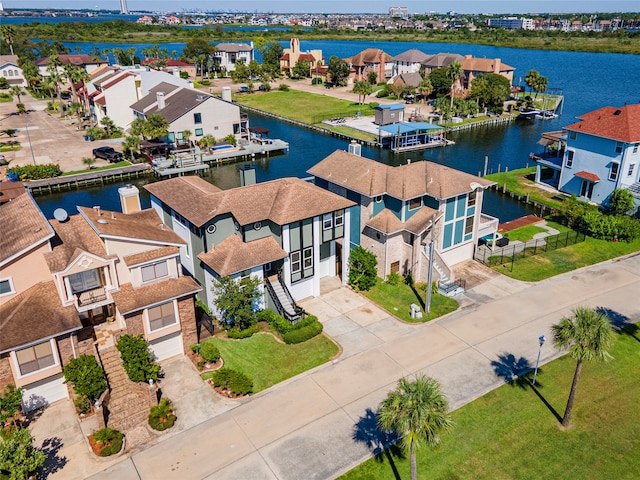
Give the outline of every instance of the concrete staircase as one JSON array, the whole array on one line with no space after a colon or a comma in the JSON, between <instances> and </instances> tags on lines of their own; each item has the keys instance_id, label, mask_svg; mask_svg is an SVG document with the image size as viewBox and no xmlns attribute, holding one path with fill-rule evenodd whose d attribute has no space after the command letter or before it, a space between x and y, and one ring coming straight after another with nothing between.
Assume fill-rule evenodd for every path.
<instances>
[{"instance_id":1,"label":"concrete staircase","mask_svg":"<svg viewBox=\"0 0 640 480\"><path fill-rule=\"evenodd\" d=\"M443 269L438 260L438 256L436 253L433 263L433 267L437 272L440 279L438 283L438 292L442 295L452 297L460 294L464 292L464 288L451 280L444 268ZM428 253L428 248L425 246L423 253L427 258L429 257Z\"/></svg>"},{"instance_id":2,"label":"concrete staircase","mask_svg":"<svg viewBox=\"0 0 640 480\"><path fill-rule=\"evenodd\" d=\"M107 425L124 433L147 421L150 408L156 404L153 400L155 396L155 390L151 391L149 385L143 385L130 381L124 369L119 352L115 347L100 350L100 356L107 378L110 390L110 395L104 406L108 410Z\"/></svg>"},{"instance_id":3,"label":"concrete staircase","mask_svg":"<svg viewBox=\"0 0 640 480\"><path fill-rule=\"evenodd\" d=\"M276 279L270 279L271 284L276 295L280 303L287 313L293 316L296 315L295 309L285 292L280 282Z\"/></svg>"}]
</instances>

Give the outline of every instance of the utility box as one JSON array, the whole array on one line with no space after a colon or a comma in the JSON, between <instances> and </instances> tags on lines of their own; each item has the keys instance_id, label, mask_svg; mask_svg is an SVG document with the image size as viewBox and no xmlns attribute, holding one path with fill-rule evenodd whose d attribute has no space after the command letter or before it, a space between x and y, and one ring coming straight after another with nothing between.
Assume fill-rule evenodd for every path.
<instances>
[{"instance_id":1,"label":"utility box","mask_svg":"<svg viewBox=\"0 0 640 480\"><path fill-rule=\"evenodd\" d=\"M419 319L423 317L422 311L419 305L413 304L412 303L410 307L411 309L411 318L415 319Z\"/></svg>"}]
</instances>

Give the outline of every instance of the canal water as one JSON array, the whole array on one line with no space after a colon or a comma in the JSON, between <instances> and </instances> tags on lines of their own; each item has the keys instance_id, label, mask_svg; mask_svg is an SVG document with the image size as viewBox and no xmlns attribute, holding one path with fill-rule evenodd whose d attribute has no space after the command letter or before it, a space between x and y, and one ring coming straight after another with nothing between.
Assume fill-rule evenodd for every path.
<instances>
[{"instance_id":1,"label":"canal water","mask_svg":"<svg viewBox=\"0 0 640 480\"><path fill-rule=\"evenodd\" d=\"M332 55L347 57L369 47L381 48L393 56L412 48L418 48L426 53L451 52L490 58L501 58L503 62L516 68L514 84L518 84L527 71L535 69L549 78L549 87L566 96L558 118L551 120L518 121L497 126L479 127L451 134L447 137L455 141L454 146L396 155L386 150L363 148L363 156L388 164L397 165L411 161L428 160L447 165L475 175L484 170L484 158L488 157L488 173L524 167L529 164L529 153L542 151L537 142L544 131L558 130L577 121L577 116L607 105L618 106L640 102L640 94L636 82L640 61L640 56L633 55L529 50L446 43L384 42L354 41L301 41L302 50L320 48L327 59ZM290 143L290 150L285 154L252 161L257 170L257 180L261 182L289 176L305 178L310 168L337 149L347 149L347 142L302 128L250 113L250 125L269 129L271 138L280 138ZM35 197L49 219L56 207L62 207L71 213L76 211L75 205L91 206L99 205L107 209L119 210L117 190L121 185L114 184L101 188L89 189ZM483 207L484 212L497 217L503 222L531 213L530 209L494 192L488 192ZM239 186L240 163L213 167L206 179L223 189ZM70 47L78 45L89 52L93 45L68 43ZM148 198L141 187L143 206L149 206ZM136 182L140 186L155 179L150 177ZM172 44L169 49L182 48L185 44ZM151 44L136 44L139 50ZM109 48L100 43L99 48Z\"/></svg>"}]
</instances>

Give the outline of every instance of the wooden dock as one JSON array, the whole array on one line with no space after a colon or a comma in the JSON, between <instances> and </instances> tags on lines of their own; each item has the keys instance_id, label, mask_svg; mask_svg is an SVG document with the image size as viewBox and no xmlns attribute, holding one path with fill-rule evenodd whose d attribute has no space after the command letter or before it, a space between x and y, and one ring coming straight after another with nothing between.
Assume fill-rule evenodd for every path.
<instances>
[{"instance_id":1,"label":"wooden dock","mask_svg":"<svg viewBox=\"0 0 640 480\"><path fill-rule=\"evenodd\" d=\"M150 174L152 171L151 166L145 163L140 163L127 166L70 175L67 175L44 179L27 181L23 184L34 194L45 193L51 193L55 191L78 189L84 187L119 182L132 178L136 178Z\"/></svg>"}]
</instances>

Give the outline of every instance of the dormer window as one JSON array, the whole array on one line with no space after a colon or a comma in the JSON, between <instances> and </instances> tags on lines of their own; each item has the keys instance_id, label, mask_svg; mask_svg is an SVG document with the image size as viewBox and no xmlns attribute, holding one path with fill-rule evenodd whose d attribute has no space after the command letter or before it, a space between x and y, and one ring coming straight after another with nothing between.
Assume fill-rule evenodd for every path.
<instances>
[{"instance_id":1,"label":"dormer window","mask_svg":"<svg viewBox=\"0 0 640 480\"><path fill-rule=\"evenodd\" d=\"M417 209L421 207L421 198L415 198L409 200L409 210L413 210Z\"/></svg>"},{"instance_id":2,"label":"dormer window","mask_svg":"<svg viewBox=\"0 0 640 480\"><path fill-rule=\"evenodd\" d=\"M150 282L162 278L167 277L169 273L167 261L162 261L149 265L141 267L142 279L143 283Z\"/></svg>"}]
</instances>

